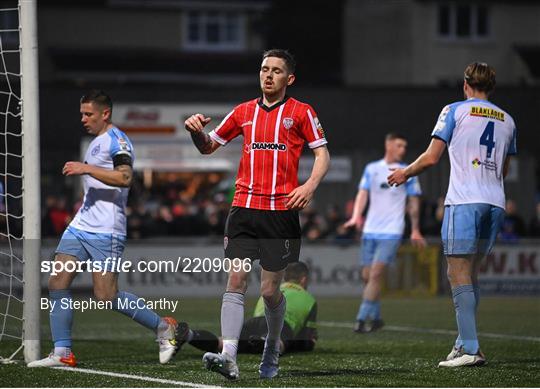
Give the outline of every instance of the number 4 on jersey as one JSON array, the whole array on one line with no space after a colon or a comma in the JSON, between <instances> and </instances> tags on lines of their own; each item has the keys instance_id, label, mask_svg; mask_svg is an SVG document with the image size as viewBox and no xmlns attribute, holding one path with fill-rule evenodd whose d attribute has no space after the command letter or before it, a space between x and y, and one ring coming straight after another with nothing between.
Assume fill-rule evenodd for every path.
<instances>
[{"instance_id":1,"label":"number 4 on jersey","mask_svg":"<svg viewBox=\"0 0 540 389\"><path fill-rule=\"evenodd\" d=\"M486 156L487 158L491 158L492 151L495 145L494 136L494 121L489 121L483 133L480 138L480 144L486 146L487 148L487 152Z\"/></svg>"}]
</instances>

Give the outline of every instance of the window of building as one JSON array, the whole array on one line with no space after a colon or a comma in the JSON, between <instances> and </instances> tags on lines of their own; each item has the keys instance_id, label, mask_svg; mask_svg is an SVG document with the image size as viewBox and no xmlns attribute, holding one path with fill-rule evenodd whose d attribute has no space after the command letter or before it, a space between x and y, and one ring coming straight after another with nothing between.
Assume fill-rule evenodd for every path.
<instances>
[{"instance_id":1,"label":"window of building","mask_svg":"<svg viewBox=\"0 0 540 389\"><path fill-rule=\"evenodd\" d=\"M201 51L240 51L245 49L245 38L246 34L245 29L246 24L244 15L232 12L212 11L189 11L184 14L183 25L183 48L188 50Z\"/></svg>"},{"instance_id":2,"label":"window of building","mask_svg":"<svg viewBox=\"0 0 540 389\"><path fill-rule=\"evenodd\" d=\"M485 5L458 3L451 2L449 3L442 3L438 5L438 23L437 28L438 36L443 38L463 40L480 39L485 38L489 36L489 9Z\"/></svg>"}]
</instances>

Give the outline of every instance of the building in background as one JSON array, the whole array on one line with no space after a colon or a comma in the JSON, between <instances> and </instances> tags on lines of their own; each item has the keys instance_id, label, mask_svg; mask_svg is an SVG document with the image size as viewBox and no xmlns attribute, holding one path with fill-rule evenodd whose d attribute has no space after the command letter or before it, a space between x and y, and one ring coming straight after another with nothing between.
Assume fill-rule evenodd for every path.
<instances>
[{"instance_id":1,"label":"building in background","mask_svg":"<svg viewBox=\"0 0 540 389\"><path fill-rule=\"evenodd\" d=\"M253 84L253 69L258 67L261 51L270 47L286 47L295 51L305 77L298 82L339 82L341 75L341 34L342 0L327 2L322 0L293 2L281 0L114 0L82 1L49 0L39 4L41 70L43 82L75 82L82 84L90 82L143 83L166 83L233 86Z\"/></svg>"},{"instance_id":2,"label":"building in background","mask_svg":"<svg viewBox=\"0 0 540 389\"><path fill-rule=\"evenodd\" d=\"M217 82L232 85L249 83L247 78L248 70L257 63L265 36L262 26L263 14L270 5L268 1L173 1L162 0L154 1L132 0L88 1L69 2L52 0L40 4L39 12L42 82L101 82L126 83L142 82L161 83L194 83L204 85Z\"/></svg>"},{"instance_id":3,"label":"building in background","mask_svg":"<svg viewBox=\"0 0 540 389\"><path fill-rule=\"evenodd\" d=\"M488 62L497 69L497 81L499 85L509 86L522 85L538 85L540 78L539 64L540 54L540 1L469 1L465 2L430 0L362 1L348 0L345 5L344 20L344 71L346 85L357 86L452 86L461 81L464 64L477 60Z\"/></svg>"}]
</instances>

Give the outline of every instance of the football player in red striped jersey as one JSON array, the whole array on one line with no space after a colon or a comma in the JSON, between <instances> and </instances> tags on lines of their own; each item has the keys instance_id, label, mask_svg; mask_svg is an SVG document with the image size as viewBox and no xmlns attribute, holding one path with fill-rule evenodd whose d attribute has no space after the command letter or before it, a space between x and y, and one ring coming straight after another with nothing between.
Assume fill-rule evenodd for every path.
<instances>
[{"instance_id":1,"label":"football player in red striped jersey","mask_svg":"<svg viewBox=\"0 0 540 389\"><path fill-rule=\"evenodd\" d=\"M286 95L286 90L295 80L295 60L287 50L274 49L264 52L259 75L262 96L237 105L212 132L206 134L202 129L212 120L199 113L190 116L185 122L185 129L190 132L194 144L202 154L210 154L239 135L243 135L244 145L237 175L235 195L225 228L224 246L226 258L258 259L262 268L260 292L265 302L265 314L268 326L268 331L259 372L261 378L272 378L278 374L279 342L284 319L286 301L279 288L287 265L299 259L301 233L298 212L308 204L328 169L330 160L325 135L314 109L309 105ZM230 272L223 299L221 317L223 349L221 354L206 353L203 359L208 369L215 371L230 379L237 379L240 374L235 360L244 316L244 294L247 289L248 272ZM309 179L302 185L298 184L298 166L303 147L306 141L314 153L315 161Z\"/></svg>"}]
</instances>

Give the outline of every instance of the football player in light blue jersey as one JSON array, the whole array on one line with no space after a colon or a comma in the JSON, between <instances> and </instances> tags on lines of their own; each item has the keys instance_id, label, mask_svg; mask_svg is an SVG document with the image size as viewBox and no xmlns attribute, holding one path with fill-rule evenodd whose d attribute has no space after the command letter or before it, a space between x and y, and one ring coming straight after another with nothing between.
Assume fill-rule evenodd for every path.
<instances>
[{"instance_id":1,"label":"football player in light blue jersey","mask_svg":"<svg viewBox=\"0 0 540 389\"><path fill-rule=\"evenodd\" d=\"M401 241L405 225L405 211L407 207L407 197L409 200L408 209L411 222L411 240L414 245L425 246L425 241L420 231L419 222L419 214L421 189L417 178L413 177L402 187L391 187L387 182L387 177L391 169L407 166L402 161L406 151L407 143L405 137L391 132L386 137L384 158L370 163L366 167L359 185L352 217L343 226L347 228L354 227L361 228L361 217L369 200L369 209L363 229L361 252L362 278L364 282L363 297L356 319L354 331L358 333L363 333L376 331L384 326L380 311L380 295L382 282L387 266L394 260Z\"/></svg>"},{"instance_id":2,"label":"football player in light blue jersey","mask_svg":"<svg viewBox=\"0 0 540 389\"><path fill-rule=\"evenodd\" d=\"M505 197L503 180L507 173L510 155L516 154L516 129L514 121L510 115L489 101L488 97L495 85L495 71L488 64L475 62L465 68L463 88L466 100L451 104L444 107L432 133L432 140L427 150L414 162L405 168L394 171L388 178L389 185L400 185L438 162L446 146L450 157L451 169L442 230L443 253L447 256L448 269L447 273L451 286L459 335L452 350L444 361L439 362L439 367L479 366L485 363L485 355L480 351L476 328L476 311L479 301L478 270L480 262L491 250L504 218Z\"/></svg>"},{"instance_id":3,"label":"football player in light blue jersey","mask_svg":"<svg viewBox=\"0 0 540 389\"><path fill-rule=\"evenodd\" d=\"M76 265L76 261L86 261L90 258L94 265L99 262L103 271L92 273L95 297L99 300L109 302L112 309L127 316L156 333L159 345L159 358L161 363L167 363L177 351L182 342L180 327L174 318L166 317L162 318L139 302L139 298L131 293L118 290L118 272L112 266L111 261L118 261L122 255L126 238L126 216L125 212L129 188L132 182L133 146L125 134L111 123L112 105L111 98L101 91L92 91L80 99L81 121L86 130L95 137L90 144L86 153L84 163L72 161L66 163L62 173L67 176L81 175L84 183L84 199L81 207L73 220L65 231L57 248L55 260L64 264ZM72 345L71 332L73 317L70 286L77 273L68 269L76 269L74 265L49 277L50 322L54 349L46 358L28 363L29 367L75 366L77 362L71 349Z\"/></svg>"}]
</instances>

